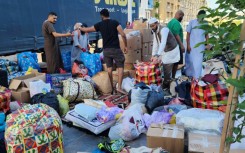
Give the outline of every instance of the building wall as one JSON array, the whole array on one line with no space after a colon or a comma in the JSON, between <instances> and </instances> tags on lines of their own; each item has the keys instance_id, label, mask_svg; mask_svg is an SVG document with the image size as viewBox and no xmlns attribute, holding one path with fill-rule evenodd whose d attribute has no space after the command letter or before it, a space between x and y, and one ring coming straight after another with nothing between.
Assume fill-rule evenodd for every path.
<instances>
[{"instance_id":1,"label":"building wall","mask_svg":"<svg viewBox=\"0 0 245 153\"><path fill-rule=\"evenodd\" d=\"M185 15L182 22L183 27L184 27L185 29L188 24L190 20L195 19L197 18L197 14L201 7L203 6L207 6L207 1L205 0L181 0L181 3L180 8L185 14Z\"/></svg>"},{"instance_id":2,"label":"building wall","mask_svg":"<svg viewBox=\"0 0 245 153\"><path fill-rule=\"evenodd\" d=\"M184 28L186 26L191 19L195 19L198 11L199 11L200 7L204 6L208 5L207 4L206 0L154 0L154 5L156 1L160 3L160 6L158 10L159 18L160 22L163 23L167 23L174 17L176 12L179 10L184 10L182 11L186 14L185 15L182 22ZM152 17L154 17L157 10L153 10L152 13Z\"/></svg>"},{"instance_id":3,"label":"building wall","mask_svg":"<svg viewBox=\"0 0 245 153\"><path fill-rule=\"evenodd\" d=\"M153 12L151 12L153 8L152 9L153 0L140 0L139 14L139 18L143 18L150 19L151 15L152 17L151 13Z\"/></svg>"}]
</instances>

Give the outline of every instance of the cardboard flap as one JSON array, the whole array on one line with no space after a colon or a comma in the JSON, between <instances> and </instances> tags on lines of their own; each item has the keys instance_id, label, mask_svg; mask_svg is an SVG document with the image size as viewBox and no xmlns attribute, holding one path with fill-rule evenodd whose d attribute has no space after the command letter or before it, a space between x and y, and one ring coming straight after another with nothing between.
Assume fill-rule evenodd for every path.
<instances>
[{"instance_id":1,"label":"cardboard flap","mask_svg":"<svg viewBox=\"0 0 245 153\"><path fill-rule=\"evenodd\" d=\"M148 130L147 135L147 136L162 137L166 137L182 139L184 138L184 128L185 127L176 125L168 124L152 124Z\"/></svg>"},{"instance_id":2,"label":"cardboard flap","mask_svg":"<svg viewBox=\"0 0 245 153\"><path fill-rule=\"evenodd\" d=\"M13 90L17 90L20 85L21 85L22 81L20 80L13 79L10 84L9 87L9 89Z\"/></svg>"}]
</instances>

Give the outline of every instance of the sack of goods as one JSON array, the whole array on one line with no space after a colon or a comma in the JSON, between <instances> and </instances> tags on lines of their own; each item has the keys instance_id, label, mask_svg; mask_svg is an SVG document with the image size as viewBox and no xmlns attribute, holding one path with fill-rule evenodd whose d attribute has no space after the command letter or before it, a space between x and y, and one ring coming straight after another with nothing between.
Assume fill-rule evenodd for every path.
<instances>
[{"instance_id":1,"label":"sack of goods","mask_svg":"<svg viewBox=\"0 0 245 153\"><path fill-rule=\"evenodd\" d=\"M143 82L146 84L151 85L149 84L154 84L161 85L162 81L160 68L159 64L147 63L148 62L143 62L141 63L135 64L136 74L136 83Z\"/></svg>"},{"instance_id":2,"label":"sack of goods","mask_svg":"<svg viewBox=\"0 0 245 153\"><path fill-rule=\"evenodd\" d=\"M191 84L191 98L193 102L193 106L197 108L210 109L218 110L220 108L218 107L226 106L229 93L228 89L225 83L222 82L217 79L215 79L215 75L209 74L202 78L203 81L193 80Z\"/></svg>"},{"instance_id":3,"label":"sack of goods","mask_svg":"<svg viewBox=\"0 0 245 153\"><path fill-rule=\"evenodd\" d=\"M18 64L17 62L6 60L8 59L0 59L0 70L4 70L7 71L8 75L11 75L18 72L19 69Z\"/></svg>"},{"instance_id":4,"label":"sack of goods","mask_svg":"<svg viewBox=\"0 0 245 153\"><path fill-rule=\"evenodd\" d=\"M6 123L5 140L6 144L7 152L11 153L16 152L22 153L23 152L52 152L63 153L63 134L62 123L60 118L56 111L48 106L44 104L37 104L35 105L27 105L7 116Z\"/></svg>"},{"instance_id":5,"label":"sack of goods","mask_svg":"<svg viewBox=\"0 0 245 153\"><path fill-rule=\"evenodd\" d=\"M8 89L2 86L0 86L0 111L2 111L6 113L10 108L11 94L11 90Z\"/></svg>"},{"instance_id":6,"label":"sack of goods","mask_svg":"<svg viewBox=\"0 0 245 153\"><path fill-rule=\"evenodd\" d=\"M96 53L97 54L86 53L88 52L84 53L86 52L82 53L81 52L80 59L84 64L85 66L88 70L88 74L91 78L93 76L102 70L102 64L100 58L100 54Z\"/></svg>"},{"instance_id":7,"label":"sack of goods","mask_svg":"<svg viewBox=\"0 0 245 153\"><path fill-rule=\"evenodd\" d=\"M38 63L37 54L35 53L29 52L25 52L23 53L19 53L17 56L18 64L21 71L27 71L29 67L33 68L34 69L38 69L36 70L40 71L40 67Z\"/></svg>"},{"instance_id":8,"label":"sack of goods","mask_svg":"<svg viewBox=\"0 0 245 153\"><path fill-rule=\"evenodd\" d=\"M70 102L83 101L81 100L88 99L93 99L97 97L96 93L94 89L94 87L92 83L85 80L81 78L75 79L71 79L70 77L70 79L63 81L63 97L69 101Z\"/></svg>"}]
</instances>

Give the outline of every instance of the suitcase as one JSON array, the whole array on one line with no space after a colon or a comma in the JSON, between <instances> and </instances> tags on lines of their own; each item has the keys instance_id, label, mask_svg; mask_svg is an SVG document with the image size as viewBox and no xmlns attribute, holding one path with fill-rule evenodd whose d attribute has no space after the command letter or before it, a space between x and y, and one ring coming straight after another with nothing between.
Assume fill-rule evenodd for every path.
<instances>
[{"instance_id":1,"label":"suitcase","mask_svg":"<svg viewBox=\"0 0 245 153\"><path fill-rule=\"evenodd\" d=\"M0 71L0 86L4 86L4 87L8 88L8 75L7 71L1 70Z\"/></svg>"}]
</instances>

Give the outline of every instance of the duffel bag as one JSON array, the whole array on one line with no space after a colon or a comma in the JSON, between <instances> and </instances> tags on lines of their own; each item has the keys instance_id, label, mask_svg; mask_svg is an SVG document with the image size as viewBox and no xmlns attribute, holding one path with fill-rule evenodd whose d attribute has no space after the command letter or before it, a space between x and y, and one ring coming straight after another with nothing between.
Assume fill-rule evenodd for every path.
<instances>
[{"instance_id":1,"label":"duffel bag","mask_svg":"<svg viewBox=\"0 0 245 153\"><path fill-rule=\"evenodd\" d=\"M209 84L201 85L201 82L197 80L193 80L191 84L191 98L193 102L193 106L197 108L210 109L219 110L217 109L221 106L226 106L226 104L228 97L229 93L228 89L225 84L220 81L212 84Z\"/></svg>"},{"instance_id":2,"label":"duffel bag","mask_svg":"<svg viewBox=\"0 0 245 153\"><path fill-rule=\"evenodd\" d=\"M136 70L136 83L138 83L142 82L148 85L153 84L161 85L162 81L160 68L159 64L148 63L146 62L141 62L143 63L136 64L134 65Z\"/></svg>"},{"instance_id":3,"label":"duffel bag","mask_svg":"<svg viewBox=\"0 0 245 153\"><path fill-rule=\"evenodd\" d=\"M39 104L31 105L29 104L17 110L11 114L7 116L6 123L5 139L7 151L9 153L38 153L36 152L43 153L63 153L63 134L62 123L60 118L56 111L50 107L44 104Z\"/></svg>"},{"instance_id":4,"label":"duffel bag","mask_svg":"<svg viewBox=\"0 0 245 153\"><path fill-rule=\"evenodd\" d=\"M70 102L82 101L84 99L94 99L96 97L96 93L94 89L94 87L92 83L85 80L81 78L77 78L79 79L70 79L63 81L63 97L69 101Z\"/></svg>"},{"instance_id":5,"label":"duffel bag","mask_svg":"<svg viewBox=\"0 0 245 153\"><path fill-rule=\"evenodd\" d=\"M51 107L57 111L58 114L59 112L59 102L56 94L54 93L49 92L49 93L44 94L42 93L34 95L31 99L31 104L34 104L43 103Z\"/></svg>"}]
</instances>

